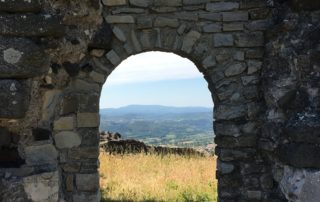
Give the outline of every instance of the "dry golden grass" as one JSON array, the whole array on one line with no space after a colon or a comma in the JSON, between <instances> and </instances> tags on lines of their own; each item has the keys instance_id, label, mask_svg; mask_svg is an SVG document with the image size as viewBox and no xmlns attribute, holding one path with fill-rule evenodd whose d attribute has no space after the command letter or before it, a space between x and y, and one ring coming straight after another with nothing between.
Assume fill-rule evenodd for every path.
<instances>
[{"instance_id":1,"label":"dry golden grass","mask_svg":"<svg viewBox=\"0 0 320 202\"><path fill-rule=\"evenodd\" d=\"M102 193L102 201L190 201L208 201L212 202L216 201L217 193L217 182L215 178L216 157L185 157L173 155L162 156L141 154L131 155L111 155L101 152L100 155L100 182Z\"/></svg>"}]
</instances>

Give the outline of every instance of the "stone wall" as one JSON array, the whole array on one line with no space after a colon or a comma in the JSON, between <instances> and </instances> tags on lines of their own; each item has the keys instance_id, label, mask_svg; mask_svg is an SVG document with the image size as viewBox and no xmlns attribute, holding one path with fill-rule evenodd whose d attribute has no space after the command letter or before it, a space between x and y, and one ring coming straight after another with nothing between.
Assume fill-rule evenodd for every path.
<instances>
[{"instance_id":1,"label":"stone wall","mask_svg":"<svg viewBox=\"0 0 320 202\"><path fill-rule=\"evenodd\" d=\"M0 2L0 152L0 201L100 201L98 168L99 142L99 99L102 86L108 76L121 61L134 54L155 50L175 53L192 60L204 75L215 104L215 127L218 161L218 187L219 201L316 201L319 188L319 130L320 125L319 108L319 4L311 1L236 0L232 1L208 0L54 0L36 0L22 1L6 0Z\"/></svg>"}]
</instances>

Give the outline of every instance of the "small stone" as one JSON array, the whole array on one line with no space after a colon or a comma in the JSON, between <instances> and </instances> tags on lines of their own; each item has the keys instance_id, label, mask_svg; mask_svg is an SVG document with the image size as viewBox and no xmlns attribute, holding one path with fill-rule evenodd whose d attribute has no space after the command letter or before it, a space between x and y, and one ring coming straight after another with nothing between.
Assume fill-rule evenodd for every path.
<instances>
[{"instance_id":1,"label":"small stone","mask_svg":"<svg viewBox=\"0 0 320 202\"><path fill-rule=\"evenodd\" d=\"M225 11L234 10L239 8L239 3L235 2L220 2L216 3L207 3L206 8L207 11L216 12Z\"/></svg>"},{"instance_id":2,"label":"small stone","mask_svg":"<svg viewBox=\"0 0 320 202\"><path fill-rule=\"evenodd\" d=\"M251 75L253 76L245 76L241 77L241 80L244 86L249 85L253 85L258 83L259 81L259 77L255 75Z\"/></svg>"},{"instance_id":3,"label":"small stone","mask_svg":"<svg viewBox=\"0 0 320 202\"><path fill-rule=\"evenodd\" d=\"M214 42L214 47L233 46L234 42L234 40L232 34L214 34L214 38L213 36Z\"/></svg>"},{"instance_id":4,"label":"small stone","mask_svg":"<svg viewBox=\"0 0 320 202\"><path fill-rule=\"evenodd\" d=\"M221 161L217 161L217 168L218 172L223 174L227 174L231 173L234 169L234 165L229 163L226 163Z\"/></svg>"},{"instance_id":5,"label":"small stone","mask_svg":"<svg viewBox=\"0 0 320 202\"><path fill-rule=\"evenodd\" d=\"M223 24L223 31L240 31L244 30L244 27L242 23L229 23L227 24Z\"/></svg>"},{"instance_id":6,"label":"small stone","mask_svg":"<svg viewBox=\"0 0 320 202\"><path fill-rule=\"evenodd\" d=\"M260 70L262 66L262 62L257 60L249 60L247 61L248 69L248 74L252 74L255 73Z\"/></svg>"},{"instance_id":7,"label":"small stone","mask_svg":"<svg viewBox=\"0 0 320 202\"><path fill-rule=\"evenodd\" d=\"M237 63L232 65L231 65L225 70L224 74L228 77L238 75L245 71L247 67L242 63Z\"/></svg>"},{"instance_id":8,"label":"small stone","mask_svg":"<svg viewBox=\"0 0 320 202\"><path fill-rule=\"evenodd\" d=\"M102 3L107 6L117 6L126 5L126 0L102 0Z\"/></svg>"},{"instance_id":9,"label":"small stone","mask_svg":"<svg viewBox=\"0 0 320 202\"><path fill-rule=\"evenodd\" d=\"M59 120L54 121L54 130L73 130L74 128L74 118L72 117L62 117L58 119Z\"/></svg>"},{"instance_id":10,"label":"small stone","mask_svg":"<svg viewBox=\"0 0 320 202\"><path fill-rule=\"evenodd\" d=\"M231 120L237 118L245 117L247 114L247 107L239 105L240 106L224 105L220 105L216 107L215 106L215 110L214 117L215 115L215 120Z\"/></svg>"},{"instance_id":11,"label":"small stone","mask_svg":"<svg viewBox=\"0 0 320 202\"><path fill-rule=\"evenodd\" d=\"M198 32L193 30L189 32L184 38L181 50L187 53L191 53L193 47L196 42L201 36L202 35Z\"/></svg>"},{"instance_id":12,"label":"small stone","mask_svg":"<svg viewBox=\"0 0 320 202\"><path fill-rule=\"evenodd\" d=\"M149 17L145 16L141 16L143 17L138 17L137 20L137 25L138 29L143 29L152 28L153 24L153 19Z\"/></svg>"},{"instance_id":13,"label":"small stone","mask_svg":"<svg viewBox=\"0 0 320 202\"><path fill-rule=\"evenodd\" d=\"M244 33L236 34L235 41L236 46L241 47L257 47L264 46L264 37L262 32L252 32L248 33Z\"/></svg>"},{"instance_id":14,"label":"small stone","mask_svg":"<svg viewBox=\"0 0 320 202\"><path fill-rule=\"evenodd\" d=\"M71 148L79 146L81 143L81 139L80 135L74 132L68 131L63 131L58 133L54 136L55 142L57 148L62 149Z\"/></svg>"},{"instance_id":15,"label":"small stone","mask_svg":"<svg viewBox=\"0 0 320 202\"><path fill-rule=\"evenodd\" d=\"M77 116L77 126L80 127L98 127L100 123L100 117L98 113L78 113Z\"/></svg>"},{"instance_id":16,"label":"small stone","mask_svg":"<svg viewBox=\"0 0 320 202\"><path fill-rule=\"evenodd\" d=\"M58 152L52 144L43 144L45 145L29 146L25 147L26 163L29 165L36 165L49 164L53 164L57 163Z\"/></svg>"},{"instance_id":17,"label":"small stone","mask_svg":"<svg viewBox=\"0 0 320 202\"><path fill-rule=\"evenodd\" d=\"M118 66L116 65L120 64L121 60L117 53L113 50L109 51L106 55L107 59L115 66Z\"/></svg>"},{"instance_id":18,"label":"small stone","mask_svg":"<svg viewBox=\"0 0 320 202\"><path fill-rule=\"evenodd\" d=\"M248 199L255 200L261 200L262 196L262 195L261 191L247 191L247 195Z\"/></svg>"},{"instance_id":19,"label":"small stone","mask_svg":"<svg viewBox=\"0 0 320 202\"><path fill-rule=\"evenodd\" d=\"M89 73L89 75L92 80L98 83L99 83L103 84L105 81L105 76L103 74L93 71Z\"/></svg>"},{"instance_id":20,"label":"small stone","mask_svg":"<svg viewBox=\"0 0 320 202\"><path fill-rule=\"evenodd\" d=\"M127 40L125 35L121 29L117 26L114 26L113 31L113 32L117 39L121 41L122 42L126 42L126 40Z\"/></svg>"},{"instance_id":21,"label":"small stone","mask_svg":"<svg viewBox=\"0 0 320 202\"><path fill-rule=\"evenodd\" d=\"M205 69L208 69L214 67L216 65L216 61L214 57L214 56L211 55L207 57L203 60L202 64Z\"/></svg>"},{"instance_id":22,"label":"small stone","mask_svg":"<svg viewBox=\"0 0 320 202\"><path fill-rule=\"evenodd\" d=\"M240 61L244 61L244 52L242 51L237 51L233 56L234 59Z\"/></svg>"},{"instance_id":23,"label":"small stone","mask_svg":"<svg viewBox=\"0 0 320 202\"><path fill-rule=\"evenodd\" d=\"M83 191L88 191L92 192L93 191L97 191L99 188L99 175L98 173L95 173L91 174L76 174L76 185L78 190Z\"/></svg>"},{"instance_id":24,"label":"small stone","mask_svg":"<svg viewBox=\"0 0 320 202\"><path fill-rule=\"evenodd\" d=\"M109 15L105 17L106 22L111 24L115 23L122 24L131 24L135 23L134 18L132 16L126 15L127 16L122 15L122 16Z\"/></svg>"},{"instance_id":25,"label":"small stone","mask_svg":"<svg viewBox=\"0 0 320 202\"><path fill-rule=\"evenodd\" d=\"M157 17L154 24L155 27L170 27L175 28L179 26L179 23L177 19L168 18L164 17Z\"/></svg>"},{"instance_id":26,"label":"small stone","mask_svg":"<svg viewBox=\"0 0 320 202\"><path fill-rule=\"evenodd\" d=\"M248 21L248 16L249 16L247 11L238 11L234 12L227 12L223 13L223 21L229 22L234 21Z\"/></svg>"},{"instance_id":27,"label":"small stone","mask_svg":"<svg viewBox=\"0 0 320 202\"><path fill-rule=\"evenodd\" d=\"M221 32L222 29L221 24L212 23L214 24L209 24L204 26L203 28L203 32L209 33L220 32Z\"/></svg>"},{"instance_id":28,"label":"small stone","mask_svg":"<svg viewBox=\"0 0 320 202\"><path fill-rule=\"evenodd\" d=\"M90 55L96 57L101 57L105 54L105 50L103 49L94 49L90 51Z\"/></svg>"},{"instance_id":29,"label":"small stone","mask_svg":"<svg viewBox=\"0 0 320 202\"><path fill-rule=\"evenodd\" d=\"M221 13L199 13L199 18L202 19L214 21L221 21L221 17L222 17Z\"/></svg>"}]
</instances>

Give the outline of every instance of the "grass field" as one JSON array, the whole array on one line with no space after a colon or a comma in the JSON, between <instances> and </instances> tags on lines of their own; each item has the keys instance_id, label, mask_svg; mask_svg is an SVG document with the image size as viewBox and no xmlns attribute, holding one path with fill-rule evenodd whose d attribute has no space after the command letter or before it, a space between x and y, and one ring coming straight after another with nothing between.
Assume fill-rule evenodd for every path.
<instances>
[{"instance_id":1,"label":"grass field","mask_svg":"<svg viewBox=\"0 0 320 202\"><path fill-rule=\"evenodd\" d=\"M202 201L215 202L217 197L217 182L215 178L216 157L185 157L174 155L161 156L140 154L132 155L111 155L101 152L100 155L100 183L102 194L102 202L111 201L153 201L184 202L195 201L200 202Z\"/></svg>"}]
</instances>

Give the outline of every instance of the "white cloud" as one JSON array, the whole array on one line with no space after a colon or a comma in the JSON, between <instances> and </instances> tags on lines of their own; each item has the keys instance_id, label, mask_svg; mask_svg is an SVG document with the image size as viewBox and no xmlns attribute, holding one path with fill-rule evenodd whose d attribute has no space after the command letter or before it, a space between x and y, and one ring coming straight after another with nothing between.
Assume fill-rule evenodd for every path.
<instances>
[{"instance_id":1,"label":"white cloud","mask_svg":"<svg viewBox=\"0 0 320 202\"><path fill-rule=\"evenodd\" d=\"M112 73L107 80L107 84L110 85L147 82L166 80L190 79L195 78L202 78L203 76L198 70L196 66L189 60L181 57L172 53L158 52L146 52L130 57L121 63Z\"/></svg>"}]
</instances>

